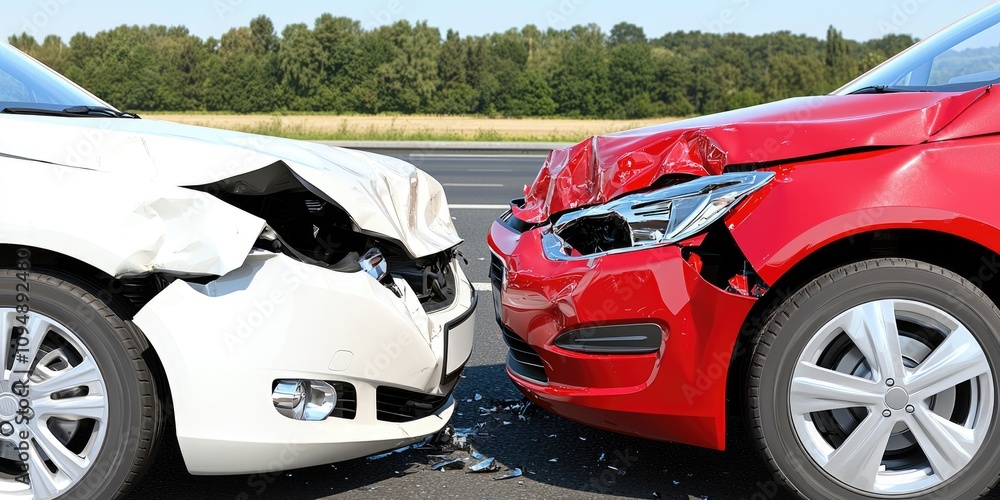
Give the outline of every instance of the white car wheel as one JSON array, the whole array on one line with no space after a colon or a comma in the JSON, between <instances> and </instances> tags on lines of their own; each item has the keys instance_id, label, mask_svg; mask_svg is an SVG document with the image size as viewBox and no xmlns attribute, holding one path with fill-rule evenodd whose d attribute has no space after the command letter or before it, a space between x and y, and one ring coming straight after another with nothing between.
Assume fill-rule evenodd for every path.
<instances>
[{"instance_id":1,"label":"white car wheel","mask_svg":"<svg viewBox=\"0 0 1000 500\"><path fill-rule=\"evenodd\" d=\"M161 409L153 377L142 354L148 347L141 334L123 321L105 304L81 288L57 278L33 272L24 275L14 270L0 270L0 359L5 362L0 379L0 498L114 498L123 496L150 463L161 428Z\"/></svg>"}]
</instances>

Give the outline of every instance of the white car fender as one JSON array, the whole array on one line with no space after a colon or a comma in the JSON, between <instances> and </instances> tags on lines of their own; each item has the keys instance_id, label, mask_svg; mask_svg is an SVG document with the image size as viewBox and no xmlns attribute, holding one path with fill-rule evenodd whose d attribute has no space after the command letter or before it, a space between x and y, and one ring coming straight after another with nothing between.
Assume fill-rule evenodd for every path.
<instances>
[{"instance_id":1,"label":"white car fender","mask_svg":"<svg viewBox=\"0 0 1000 500\"><path fill-rule=\"evenodd\" d=\"M0 183L0 243L37 247L72 257L115 277L161 271L178 274L203 275L223 275L241 266L264 227L264 220L244 212L202 192L147 182L96 171L0 157L0 178L17 181Z\"/></svg>"},{"instance_id":2,"label":"white car fender","mask_svg":"<svg viewBox=\"0 0 1000 500\"><path fill-rule=\"evenodd\" d=\"M311 184L314 190L342 208L363 231L381 235L402 243L413 257L423 257L449 249L462 242L454 228L442 186L433 178L410 164L398 159L307 142L199 127L148 119L87 118L71 119L40 116L0 115L0 150L5 154L56 164L102 171L133 179L167 185L192 187L206 186L282 163L299 178ZM42 149L37 147L38 137L43 137L52 146Z\"/></svg>"}]
</instances>

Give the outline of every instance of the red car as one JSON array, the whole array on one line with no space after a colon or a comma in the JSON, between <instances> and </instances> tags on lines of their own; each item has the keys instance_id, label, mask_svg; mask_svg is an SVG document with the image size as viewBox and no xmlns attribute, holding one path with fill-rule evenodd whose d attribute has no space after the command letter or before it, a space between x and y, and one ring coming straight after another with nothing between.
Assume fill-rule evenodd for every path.
<instances>
[{"instance_id":1,"label":"red car","mask_svg":"<svg viewBox=\"0 0 1000 500\"><path fill-rule=\"evenodd\" d=\"M629 435L724 450L727 424L727 400L742 406L746 423L768 466L795 493L806 498L885 497L973 498L987 491L1000 478L1000 381L1000 107L1000 96L990 85L1000 81L1000 4L993 4L914 46L831 95L796 99L596 138L551 154L534 183L491 228L489 236L496 314L509 349L507 372L518 388L537 404L575 421Z\"/></svg>"}]
</instances>

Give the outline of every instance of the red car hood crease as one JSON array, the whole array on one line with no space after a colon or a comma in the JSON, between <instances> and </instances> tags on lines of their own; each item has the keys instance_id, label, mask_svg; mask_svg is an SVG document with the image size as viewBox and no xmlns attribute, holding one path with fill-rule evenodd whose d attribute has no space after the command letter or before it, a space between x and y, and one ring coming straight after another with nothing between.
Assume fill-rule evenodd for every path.
<instances>
[{"instance_id":1,"label":"red car hood crease","mask_svg":"<svg viewBox=\"0 0 1000 500\"><path fill-rule=\"evenodd\" d=\"M512 207L515 217L529 223L542 223L552 215L576 208L605 203L621 195L647 188L660 178L670 175L719 175L726 166L786 161L866 147L901 147L936 141L1000 132L1000 120L986 119L989 106L976 106L990 97L990 86L961 93L911 92L794 98L754 107L591 138L569 148L556 150L550 154L533 184L526 187L524 205Z\"/></svg>"}]
</instances>

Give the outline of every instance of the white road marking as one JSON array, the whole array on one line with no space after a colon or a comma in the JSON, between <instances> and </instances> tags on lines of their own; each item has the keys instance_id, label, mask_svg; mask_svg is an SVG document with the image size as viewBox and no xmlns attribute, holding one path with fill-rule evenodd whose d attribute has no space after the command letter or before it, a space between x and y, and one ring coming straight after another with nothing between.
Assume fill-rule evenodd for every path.
<instances>
[{"instance_id":1,"label":"white road marking","mask_svg":"<svg viewBox=\"0 0 1000 500\"><path fill-rule=\"evenodd\" d=\"M494 188L502 188L505 186L502 184L488 184L466 183L443 183L442 185L446 187L471 187Z\"/></svg>"},{"instance_id":2,"label":"white road marking","mask_svg":"<svg viewBox=\"0 0 1000 500\"><path fill-rule=\"evenodd\" d=\"M492 285L493 284L489 283L475 282L477 283L472 283L473 287L476 291L492 291Z\"/></svg>"},{"instance_id":3,"label":"white road marking","mask_svg":"<svg viewBox=\"0 0 1000 500\"><path fill-rule=\"evenodd\" d=\"M506 210L510 208L509 205L499 205L477 204L454 204L449 206L449 208L455 210L462 210L460 209L469 210Z\"/></svg>"}]
</instances>

